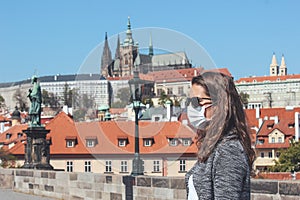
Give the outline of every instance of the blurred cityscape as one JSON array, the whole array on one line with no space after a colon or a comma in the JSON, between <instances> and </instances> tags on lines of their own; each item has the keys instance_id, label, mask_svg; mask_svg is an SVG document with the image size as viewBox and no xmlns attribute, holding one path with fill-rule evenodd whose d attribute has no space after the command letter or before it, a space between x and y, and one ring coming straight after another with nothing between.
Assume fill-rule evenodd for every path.
<instances>
[{"instance_id":1,"label":"blurred cityscape","mask_svg":"<svg viewBox=\"0 0 300 200\"><path fill-rule=\"evenodd\" d=\"M78 74L42 76L38 78L42 91L43 102L42 123L50 132L46 138L50 143L51 164L55 169L70 172L85 172L127 174L131 174L135 140L134 133L135 117L128 80L133 79L134 71L138 71L140 80L148 81L143 87L139 118L140 133L139 142L144 174L156 176L184 176L187 170L191 168L197 159L196 134L187 121L185 100L190 94L191 79L207 70L212 70L232 76L229 69L225 68L206 69L206 66L192 66L189 56L185 51L155 54L151 36L149 38L149 47L147 53L139 51L139 44L134 40L129 17L128 19L126 37L122 42L118 36L114 58L112 53L106 32L105 39L98 74ZM275 53L266 55L266 59L270 59L270 72L269 76L256 76L240 78L235 81L236 87L241 96L251 132L252 145L256 152L257 158L254 165L254 169L261 171L269 170L279 158L282 149L287 149L295 142L299 142L300 100L300 74L288 74L288 68L283 54L279 64ZM28 79L9 83L0 83L0 148L14 156L15 160L8 162L1 161L2 167L21 167L24 163L24 147L27 136L21 131L28 127L28 109L30 103L27 94L32 82Z\"/></svg>"}]
</instances>

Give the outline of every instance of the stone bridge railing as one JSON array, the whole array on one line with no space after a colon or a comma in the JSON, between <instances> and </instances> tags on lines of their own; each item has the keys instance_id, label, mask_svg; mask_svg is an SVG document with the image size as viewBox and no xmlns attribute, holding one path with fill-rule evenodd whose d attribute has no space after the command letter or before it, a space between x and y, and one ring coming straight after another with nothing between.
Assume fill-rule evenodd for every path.
<instances>
[{"instance_id":1,"label":"stone bridge railing","mask_svg":"<svg viewBox=\"0 0 300 200\"><path fill-rule=\"evenodd\" d=\"M31 194L69 200L74 199L78 200L82 199L93 200L91 199L120 200L127 200L131 199L148 200L152 199L159 200L165 199L180 200L186 199L186 195L184 179L179 177L162 177L142 176L136 177L107 174L85 173L71 173L59 171L47 171L16 169L0 169L0 188L12 189L15 191ZM296 180L290 180L282 181L263 179L251 179L251 199L256 200L296 200L300 199L300 181Z\"/></svg>"}]
</instances>

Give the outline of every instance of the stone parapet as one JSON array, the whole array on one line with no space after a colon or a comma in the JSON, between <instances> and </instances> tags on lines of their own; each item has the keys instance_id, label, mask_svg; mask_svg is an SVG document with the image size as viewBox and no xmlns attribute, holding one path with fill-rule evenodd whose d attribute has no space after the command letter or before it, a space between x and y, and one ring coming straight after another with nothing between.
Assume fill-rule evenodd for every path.
<instances>
[{"instance_id":1,"label":"stone parapet","mask_svg":"<svg viewBox=\"0 0 300 200\"><path fill-rule=\"evenodd\" d=\"M0 169L0 188L11 189L25 193L67 200L80 199L91 200L95 199L116 200L144 200L161 200L165 199L180 200L186 199L185 181L183 177L163 177L141 176L136 177L108 174L86 173L73 173L58 171L46 171L27 169ZM284 180L284 181L264 179L251 179L251 199L256 200L294 200L299 199L300 189L300 181L296 180Z\"/></svg>"}]
</instances>

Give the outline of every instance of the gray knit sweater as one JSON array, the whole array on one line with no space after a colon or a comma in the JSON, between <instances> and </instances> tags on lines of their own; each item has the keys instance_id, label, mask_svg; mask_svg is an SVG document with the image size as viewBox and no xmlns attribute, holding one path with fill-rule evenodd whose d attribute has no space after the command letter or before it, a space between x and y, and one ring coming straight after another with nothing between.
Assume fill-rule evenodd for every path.
<instances>
[{"instance_id":1,"label":"gray knit sweater","mask_svg":"<svg viewBox=\"0 0 300 200\"><path fill-rule=\"evenodd\" d=\"M187 195L189 190L188 187L188 180L191 175L193 175L193 183L197 193L199 200L221 200L225 199L232 200L250 200L250 170L246 155L243 148L241 144L238 140L230 138L229 136L218 143L216 147L205 163L196 162L192 168L186 175L186 181Z\"/></svg>"}]
</instances>

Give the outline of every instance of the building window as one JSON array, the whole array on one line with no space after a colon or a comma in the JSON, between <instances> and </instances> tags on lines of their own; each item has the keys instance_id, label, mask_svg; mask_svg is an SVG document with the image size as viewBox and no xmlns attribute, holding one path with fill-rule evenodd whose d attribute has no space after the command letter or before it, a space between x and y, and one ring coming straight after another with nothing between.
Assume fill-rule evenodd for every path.
<instances>
[{"instance_id":1,"label":"building window","mask_svg":"<svg viewBox=\"0 0 300 200\"><path fill-rule=\"evenodd\" d=\"M85 172L91 172L91 161L85 161Z\"/></svg>"},{"instance_id":2,"label":"building window","mask_svg":"<svg viewBox=\"0 0 300 200\"><path fill-rule=\"evenodd\" d=\"M73 140L67 140L66 142L66 146L69 148L76 146L75 145L75 141Z\"/></svg>"},{"instance_id":3,"label":"building window","mask_svg":"<svg viewBox=\"0 0 300 200\"><path fill-rule=\"evenodd\" d=\"M271 143L275 143L275 137L272 137L271 139Z\"/></svg>"},{"instance_id":4,"label":"building window","mask_svg":"<svg viewBox=\"0 0 300 200\"><path fill-rule=\"evenodd\" d=\"M282 143L282 137L278 137L278 143Z\"/></svg>"},{"instance_id":5,"label":"building window","mask_svg":"<svg viewBox=\"0 0 300 200\"><path fill-rule=\"evenodd\" d=\"M267 153L269 154L269 158L272 158L272 152Z\"/></svg>"},{"instance_id":6,"label":"building window","mask_svg":"<svg viewBox=\"0 0 300 200\"><path fill-rule=\"evenodd\" d=\"M163 94L164 93L163 89L157 89L157 96L159 96Z\"/></svg>"},{"instance_id":7,"label":"building window","mask_svg":"<svg viewBox=\"0 0 300 200\"><path fill-rule=\"evenodd\" d=\"M182 87L178 87L178 95L182 95L183 93L183 87L181 86Z\"/></svg>"},{"instance_id":8,"label":"building window","mask_svg":"<svg viewBox=\"0 0 300 200\"><path fill-rule=\"evenodd\" d=\"M22 133L18 133L18 138L22 137L24 135Z\"/></svg>"},{"instance_id":9,"label":"building window","mask_svg":"<svg viewBox=\"0 0 300 200\"><path fill-rule=\"evenodd\" d=\"M178 140L175 138L170 138L169 141L169 145L172 146L177 146L178 144Z\"/></svg>"},{"instance_id":10,"label":"building window","mask_svg":"<svg viewBox=\"0 0 300 200\"><path fill-rule=\"evenodd\" d=\"M181 172L185 172L186 170L186 160L180 160L179 165L180 163L179 168L180 173Z\"/></svg>"},{"instance_id":11,"label":"building window","mask_svg":"<svg viewBox=\"0 0 300 200\"><path fill-rule=\"evenodd\" d=\"M191 142L191 139L189 138L183 138L182 141L182 145L185 146L190 146Z\"/></svg>"},{"instance_id":12,"label":"building window","mask_svg":"<svg viewBox=\"0 0 300 200\"><path fill-rule=\"evenodd\" d=\"M144 145L145 147L149 147L152 146L152 139L144 139Z\"/></svg>"},{"instance_id":13,"label":"building window","mask_svg":"<svg viewBox=\"0 0 300 200\"><path fill-rule=\"evenodd\" d=\"M86 146L89 147L94 147L95 145L95 140L86 140Z\"/></svg>"},{"instance_id":14,"label":"building window","mask_svg":"<svg viewBox=\"0 0 300 200\"><path fill-rule=\"evenodd\" d=\"M121 172L126 173L124 172L128 172L127 161L121 161Z\"/></svg>"},{"instance_id":15,"label":"building window","mask_svg":"<svg viewBox=\"0 0 300 200\"><path fill-rule=\"evenodd\" d=\"M69 172L73 172L73 161L67 161L67 170L65 171Z\"/></svg>"},{"instance_id":16,"label":"building window","mask_svg":"<svg viewBox=\"0 0 300 200\"><path fill-rule=\"evenodd\" d=\"M12 135L13 134L7 133L6 135L6 139L10 139Z\"/></svg>"},{"instance_id":17,"label":"building window","mask_svg":"<svg viewBox=\"0 0 300 200\"><path fill-rule=\"evenodd\" d=\"M127 143L127 139L119 139L118 141L118 145L121 147L125 147Z\"/></svg>"},{"instance_id":18,"label":"building window","mask_svg":"<svg viewBox=\"0 0 300 200\"><path fill-rule=\"evenodd\" d=\"M153 172L160 172L160 161L156 160L157 161L153 161Z\"/></svg>"},{"instance_id":19,"label":"building window","mask_svg":"<svg viewBox=\"0 0 300 200\"><path fill-rule=\"evenodd\" d=\"M279 158L280 156L280 152L278 150L276 153L276 157Z\"/></svg>"},{"instance_id":20,"label":"building window","mask_svg":"<svg viewBox=\"0 0 300 200\"><path fill-rule=\"evenodd\" d=\"M106 168L105 172L112 172L112 161L106 161L106 167L105 170Z\"/></svg>"},{"instance_id":21,"label":"building window","mask_svg":"<svg viewBox=\"0 0 300 200\"><path fill-rule=\"evenodd\" d=\"M173 93L173 88L167 88L167 93L168 95L172 95Z\"/></svg>"},{"instance_id":22,"label":"building window","mask_svg":"<svg viewBox=\"0 0 300 200\"><path fill-rule=\"evenodd\" d=\"M261 152L260 155L261 158L264 158L264 152Z\"/></svg>"}]
</instances>

